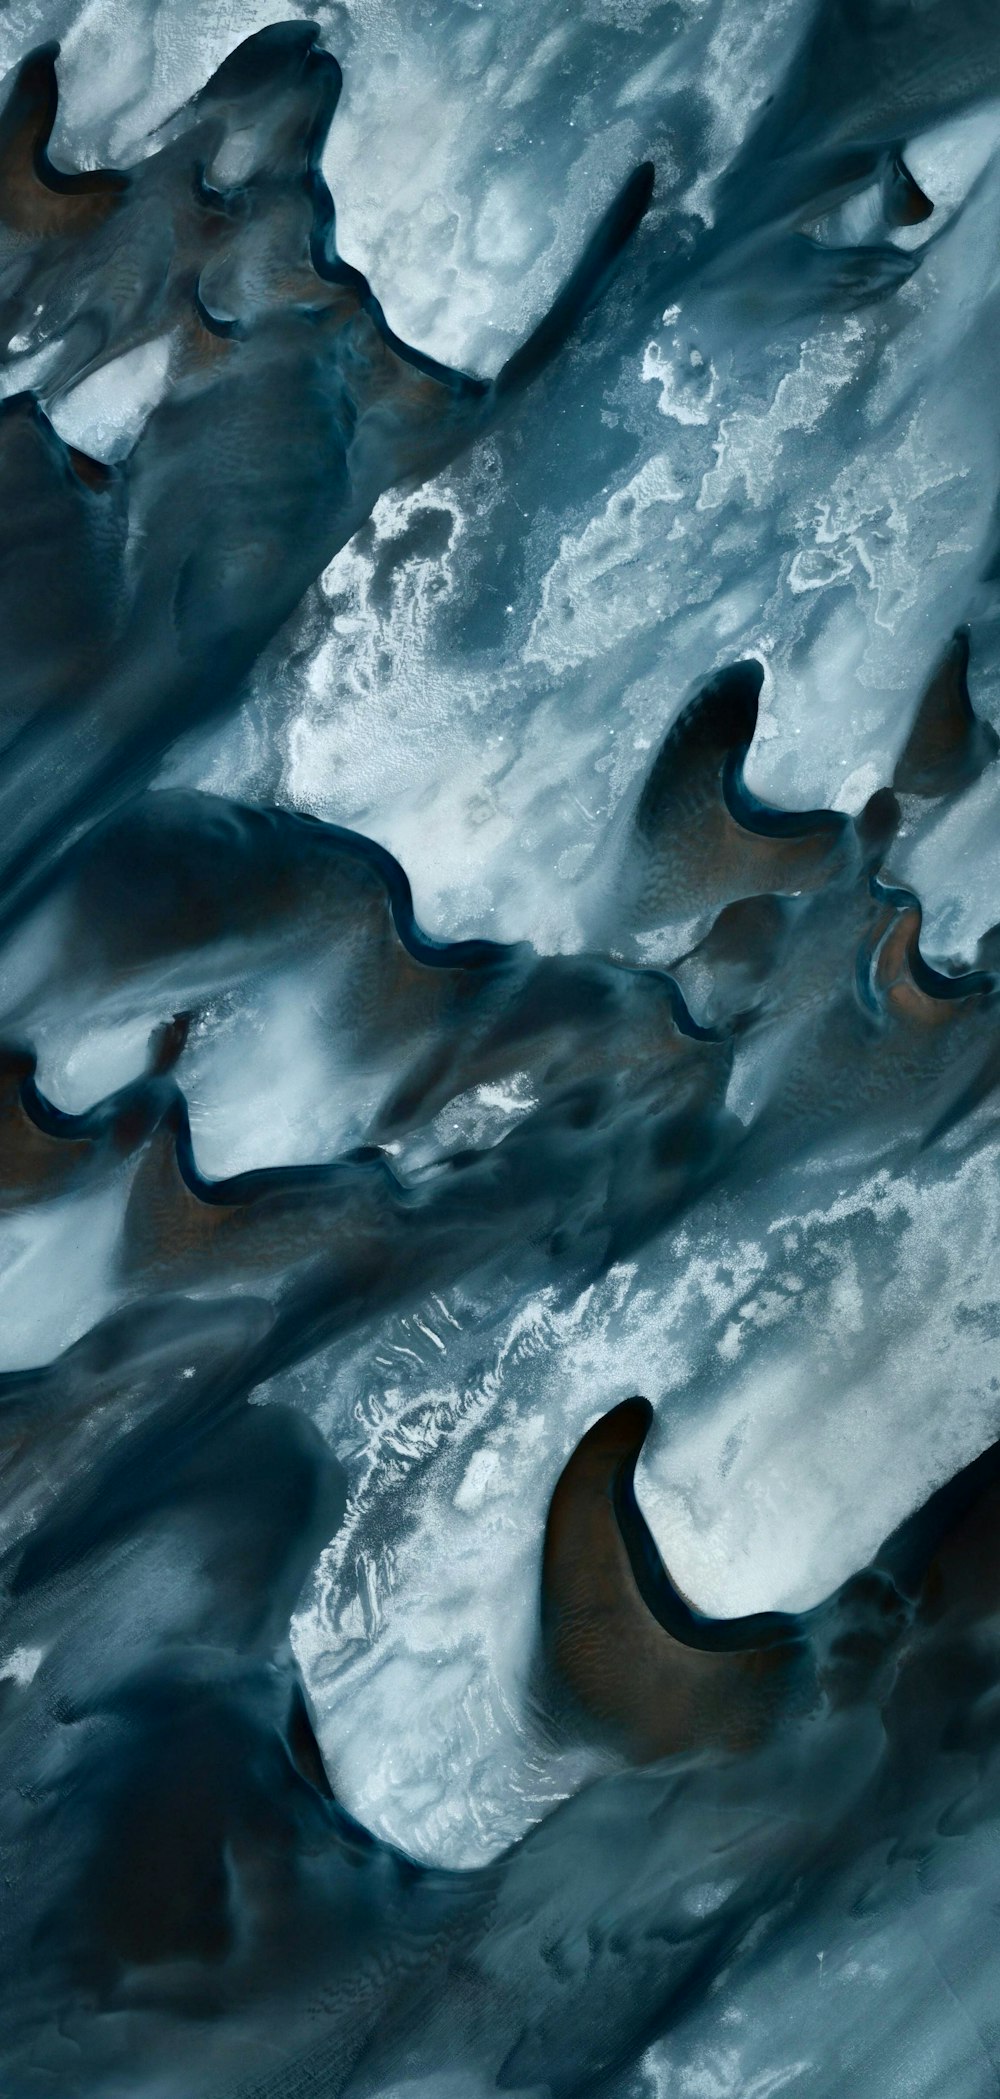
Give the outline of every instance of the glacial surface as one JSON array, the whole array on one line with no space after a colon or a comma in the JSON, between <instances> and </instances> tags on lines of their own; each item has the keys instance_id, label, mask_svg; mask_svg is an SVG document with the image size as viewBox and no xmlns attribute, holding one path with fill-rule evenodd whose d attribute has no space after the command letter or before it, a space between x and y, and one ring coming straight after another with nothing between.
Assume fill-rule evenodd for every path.
<instances>
[{"instance_id":1,"label":"glacial surface","mask_svg":"<svg viewBox=\"0 0 1000 2099\"><path fill-rule=\"evenodd\" d=\"M586 0L578 7L357 0L299 20L277 6L13 2L0 24L0 1049L0 1422L2 1426L0 2088L120 2098L743 2099L995 2092L1000 1428L997 1085L1000 1080L1000 421L1000 42L986 1Z\"/></svg>"}]
</instances>

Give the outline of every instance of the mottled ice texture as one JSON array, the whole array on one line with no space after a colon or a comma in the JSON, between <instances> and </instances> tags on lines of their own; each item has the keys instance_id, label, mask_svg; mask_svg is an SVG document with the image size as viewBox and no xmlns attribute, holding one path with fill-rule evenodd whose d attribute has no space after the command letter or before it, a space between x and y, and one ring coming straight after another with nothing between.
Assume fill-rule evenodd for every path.
<instances>
[{"instance_id":1,"label":"mottled ice texture","mask_svg":"<svg viewBox=\"0 0 1000 2099\"><path fill-rule=\"evenodd\" d=\"M268 0L11 0L0 29L0 675L0 1741L0 2091L90 2099L773 2099L986 2099L997 2087L998 1640L1000 732L1000 49L993 0L486 0L346 0L294 18ZM677 1588L710 1623L786 1613L816 1678L760 1735L744 1722L648 1763L554 1682L540 1598L543 1539L556 1482L592 1424L637 1393L654 1409L635 1480L639 1508Z\"/></svg>"}]
</instances>

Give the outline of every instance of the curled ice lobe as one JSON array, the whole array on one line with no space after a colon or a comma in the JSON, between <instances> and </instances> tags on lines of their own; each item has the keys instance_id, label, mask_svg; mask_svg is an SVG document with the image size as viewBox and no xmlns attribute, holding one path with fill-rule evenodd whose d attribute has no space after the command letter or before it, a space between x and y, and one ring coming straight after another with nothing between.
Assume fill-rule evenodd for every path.
<instances>
[{"instance_id":1,"label":"curled ice lobe","mask_svg":"<svg viewBox=\"0 0 1000 2099\"><path fill-rule=\"evenodd\" d=\"M281 22L261 0L238 31L181 0L120 20L108 1L45 0L4 30L0 163L0 1838L0 2088L89 2099L416 2099L637 2099L992 2090L998 1737L1000 867L995 850L1000 734L996 515L1000 70L986 3L740 9L730 0L590 0L583 10L353 8Z\"/></svg>"},{"instance_id":2,"label":"curled ice lobe","mask_svg":"<svg viewBox=\"0 0 1000 2099\"><path fill-rule=\"evenodd\" d=\"M30 626L15 652L47 650L49 627L77 636L90 592L74 552L97 566L103 606L83 661L68 660L58 693L34 664L23 676L33 698L7 741L6 891L11 901L42 878L61 842L141 783L176 737L231 708L256 657L388 485L426 477L481 432L505 402L545 365L592 298L649 200L651 171L640 168L606 216L553 308L492 384L449 371L395 337L365 279L336 254L333 206L319 161L341 86L340 66L318 44L314 24L269 27L230 56L157 148L125 172L62 176L46 153L56 111L55 46L42 47L16 73L3 116L7 206L6 397L0 422L0 474L11 490L5 510L13 530L22 487L38 560L63 541L52 619L38 621L41 594L11 593ZM50 418L101 370L151 344L166 345L168 381L122 461L94 460L61 442ZM27 350L45 365L37 394L18 390L18 367Z\"/></svg>"}]
</instances>

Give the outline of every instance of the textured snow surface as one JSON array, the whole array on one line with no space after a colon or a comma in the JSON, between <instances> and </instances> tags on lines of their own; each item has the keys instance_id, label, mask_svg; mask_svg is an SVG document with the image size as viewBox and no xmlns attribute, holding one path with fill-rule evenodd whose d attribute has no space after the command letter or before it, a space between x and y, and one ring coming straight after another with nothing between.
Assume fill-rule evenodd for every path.
<instances>
[{"instance_id":1,"label":"textured snow surface","mask_svg":"<svg viewBox=\"0 0 1000 2099\"><path fill-rule=\"evenodd\" d=\"M920 700L953 634L969 631L969 692L979 722L1000 730L997 503L1000 480L1000 43L976 5L912 7L883 64L880 26L893 10L745 0L349 0L314 11L345 82L323 157L341 256L367 276L393 332L437 361L491 381L548 309L600 215L639 161L656 162L655 200L633 248L556 369L420 481L399 473L252 659L234 711L164 737L151 784L309 815L374 840L405 871L421 936L666 970L704 935L712 914L630 920L621 902L638 803L668 729L715 671L755 658L764 676L744 785L762 804L855 817L894 774ZM662 1853L632 1857L649 1796L611 1748L549 1726L538 1685L539 1559L549 1499L571 1452L599 1415L641 1392L656 1415L636 1476L639 1505L678 1588L709 1616L810 1611L867 1561L899 1523L1000 1434L1000 1139L988 1097L939 1130L938 1103L889 1128L913 1075L904 1061L875 1134L841 1073L830 1111L730 1179L707 1171L683 1211L629 1237L630 1158L563 1198L554 1186L506 1230L503 1189L483 1177L481 1217L432 1208L449 1159L531 1142L558 1060L531 1035L391 1127L390 1109L437 1023L370 1024L353 938L271 932L265 959L238 944L130 970L103 963L56 890L1 936L4 1039L30 1042L52 1111L81 1116L148 1072L150 1035L183 1008L192 1020L176 1065L196 1172L209 1181L275 1167L330 1167L377 1143L410 1200L462 1253L391 1288L380 1271L357 1317L267 1364L258 1399L296 1407L344 1469L344 1518L303 1569L290 1634L333 1793L351 1818L422 1866L464 1873L501 1861L494 1938L478 1956L490 1988L527 2004L546 1965L599 1993L635 1986L635 2045L613 2060L555 2037L552 2078L544 2007L511 2047L504 2090L613 2099L980 2098L995 2088L995 1817L960 1825L964 1781L934 1780L893 1856L839 1863L802 1908L768 1881L755 1924L742 1903L742 1796L703 1809L698 1764ZM267 0L11 1L0 20L0 68L57 37L61 96L52 157L73 166L132 165L242 38L290 13ZM102 1181L0 1216L0 1370L49 1365L106 1317L142 1303L145 1273L123 1261L123 1217L142 1170L122 1140ZM1000 913L1000 766L990 762L956 797L908 804L882 880L921 899L920 955L941 973L974 970ZM34 390L64 443L118 469L169 397L183 351L170 325L64 379L40 313L6 343L3 394ZM409 2017L431 2064L392 2041L348 2089L380 2099L486 2099L500 2069L446 2060L446 1997ZM156 1542L149 1607L117 1560L106 1604L87 1591L83 1640L137 1645L194 1580L180 1547ZM562 1896L537 1892L539 1850L512 1850L565 1802L586 1833L590 1788L622 1781L614 1812ZM241 1273L182 1275L196 1326L218 1299L251 1323L301 1257L284 1243ZM667 1956L718 1912L736 1918L705 1993L668 2016ZM783 1085L745 1030L723 1083L726 1110L752 1133ZM46 1618L3 1634L0 1689L27 1690L50 1666ZM934 208L909 224L886 219L884 160L893 153ZM666 1922L656 1910L656 1873L671 1886ZM671 1777L651 1821L671 1818ZM125 561L151 560L141 529Z\"/></svg>"}]
</instances>

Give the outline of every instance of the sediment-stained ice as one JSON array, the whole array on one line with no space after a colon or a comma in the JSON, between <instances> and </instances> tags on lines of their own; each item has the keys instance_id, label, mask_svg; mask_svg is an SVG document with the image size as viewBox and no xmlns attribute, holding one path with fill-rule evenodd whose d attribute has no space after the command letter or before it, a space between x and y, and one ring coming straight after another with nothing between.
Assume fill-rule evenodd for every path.
<instances>
[{"instance_id":1,"label":"sediment-stained ice","mask_svg":"<svg viewBox=\"0 0 1000 2099\"><path fill-rule=\"evenodd\" d=\"M987 1L588 0L576 10L355 0L292 18L278 8L17 0L0 23L0 1418L2 1431L0 2089L92 2099L416 2099L708 2099L994 2091L999 1427L996 1099L1000 1068L1000 651L997 607L1000 45Z\"/></svg>"}]
</instances>

